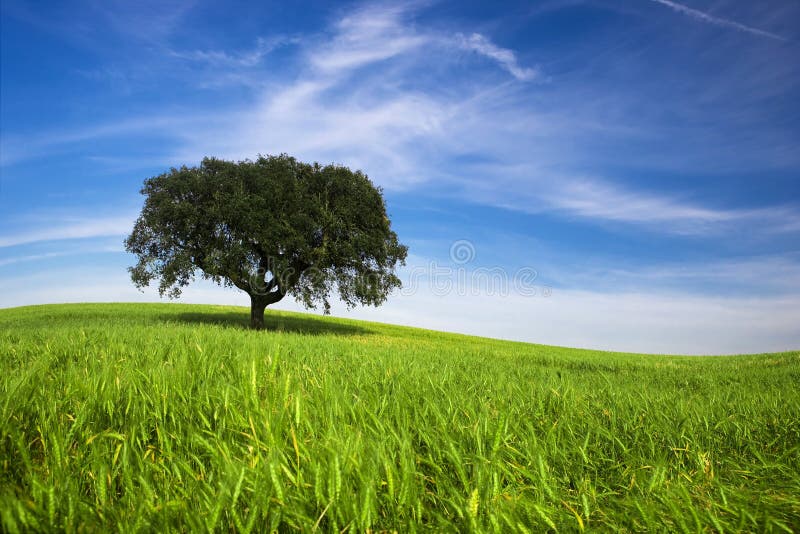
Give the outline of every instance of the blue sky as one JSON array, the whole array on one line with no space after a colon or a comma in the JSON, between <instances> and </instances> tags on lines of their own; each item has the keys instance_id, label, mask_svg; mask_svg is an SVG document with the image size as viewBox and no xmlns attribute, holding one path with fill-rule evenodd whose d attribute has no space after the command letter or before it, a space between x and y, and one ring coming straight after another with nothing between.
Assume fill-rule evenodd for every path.
<instances>
[{"instance_id":1,"label":"blue sky","mask_svg":"<svg viewBox=\"0 0 800 534\"><path fill-rule=\"evenodd\" d=\"M0 109L0 307L49 302L158 300L156 291L136 292L125 270L134 261L121 246L143 201L138 192L143 179L180 164L195 165L206 155L235 159L287 152L303 160L340 163L364 170L385 192L396 232L410 248L406 287L381 308L347 310L335 304L333 314L544 343L645 352L724 353L800 349L800 61L800 5L795 1L550 0L514 3L457 2L357 3L146 1L6 2L2 2ZM521 271L537 274L525 288L459 290L459 282L491 269L512 278ZM184 293L184 302L248 304L245 295L199 282ZM436 269L453 278L452 292L429 283ZM468 240L469 262L459 263L450 252ZM284 300L278 308L299 308Z\"/></svg>"}]
</instances>

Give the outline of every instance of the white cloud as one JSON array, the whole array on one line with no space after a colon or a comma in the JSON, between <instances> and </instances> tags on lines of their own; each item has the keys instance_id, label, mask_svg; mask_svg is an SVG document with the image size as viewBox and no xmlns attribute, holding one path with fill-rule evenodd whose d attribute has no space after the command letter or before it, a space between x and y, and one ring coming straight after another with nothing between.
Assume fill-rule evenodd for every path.
<instances>
[{"instance_id":1,"label":"white cloud","mask_svg":"<svg viewBox=\"0 0 800 534\"><path fill-rule=\"evenodd\" d=\"M787 295L797 293L800 286L800 263L797 256L766 255L707 260L702 262L694 261L664 261L653 264L638 260L633 264L619 259L593 258L590 266L578 265L568 259L561 258L557 263L551 259L539 265L543 274L559 286L586 289L598 292L679 291L688 294L718 297L722 291L728 295Z\"/></svg>"},{"instance_id":2,"label":"white cloud","mask_svg":"<svg viewBox=\"0 0 800 534\"><path fill-rule=\"evenodd\" d=\"M468 36L416 28L410 21L413 7L380 5L363 8L339 19L325 37L305 39L299 53L302 62L298 77L272 79L254 102L238 108L206 110L191 117L166 115L132 120L39 138L38 145L18 140L3 148L3 158L20 159L48 146L83 142L100 137L136 135L157 129L178 146L164 159L166 164L195 164L206 155L237 159L252 157L259 153L290 153L302 159L342 163L364 170L379 184L389 189L421 188L430 184L483 204L532 212L548 211L601 222L607 221L643 227L651 231L678 234L713 235L746 224L756 233L800 232L800 215L792 205L774 208L730 209L712 206L672 194L648 192L612 183L608 177L587 177L570 173L567 167L575 160L586 166L597 162L582 160L584 152L607 157L597 139L634 137L642 134L626 130L602 114L562 112L551 101L522 91L521 84L507 83L505 79L466 79L455 76L450 84L406 84L429 66L442 70L460 68L457 50L467 48L492 59L519 79L531 79L537 71L519 66L514 51L498 47L484 35L474 33ZM490 161L478 169L453 166L452 159L473 153ZM236 62L249 56L222 53L207 55L202 59ZM368 66L376 67L376 74L358 70ZM587 99L578 94L573 103Z\"/></svg>"},{"instance_id":3,"label":"white cloud","mask_svg":"<svg viewBox=\"0 0 800 534\"><path fill-rule=\"evenodd\" d=\"M716 17L704 12L670 0L650 0L666 6L675 11L686 15L697 20L719 26L731 28L740 31L776 40L785 41L786 39L776 34L721 17Z\"/></svg>"},{"instance_id":4,"label":"white cloud","mask_svg":"<svg viewBox=\"0 0 800 534\"><path fill-rule=\"evenodd\" d=\"M212 66L249 68L257 65L270 53L279 47L288 44L300 42L297 38L290 38L282 37L264 38L258 38L255 47L250 50L240 52L232 53L220 50L170 51L171 55L175 57L192 61L208 64Z\"/></svg>"},{"instance_id":5,"label":"white cloud","mask_svg":"<svg viewBox=\"0 0 800 534\"><path fill-rule=\"evenodd\" d=\"M154 130L166 133L176 133L186 129L196 128L200 126L211 127L217 120L216 116L196 117L189 117L178 115L162 114L155 116L141 117L71 129L63 129L41 132L33 138L4 136L0 140L0 167L7 166L70 146L98 139L115 138L145 134L151 134ZM226 120L231 120L229 115Z\"/></svg>"},{"instance_id":6,"label":"white cloud","mask_svg":"<svg viewBox=\"0 0 800 534\"><path fill-rule=\"evenodd\" d=\"M25 263L30 263L34 262L40 266L47 266L48 263L55 258L62 258L72 256L82 256L87 254L108 253L120 253L124 251L122 240L111 237L105 240L94 237L88 239L88 241L80 243L71 242L62 244L66 248L39 253L29 254L31 253L20 254L4 257L0 257L0 267ZM47 249L53 244L46 242L37 241L25 244L34 245L34 250L43 247Z\"/></svg>"},{"instance_id":7,"label":"white cloud","mask_svg":"<svg viewBox=\"0 0 800 534\"><path fill-rule=\"evenodd\" d=\"M426 43L434 45L439 42L432 37L418 33L403 23L409 6L381 6L364 8L339 20L331 37L305 52L306 67L297 79L268 88L254 111L238 114L225 129L231 133L222 139L208 128L185 129L178 133L186 148L174 157L181 161L195 161L208 154L240 159L263 153L287 152L302 158L325 162L334 161L365 170L384 186L402 188L428 180L418 170L423 167L414 154L425 141L442 135L442 127L452 105L447 101L421 91L393 90L392 82L384 77L361 76L354 82L347 77L360 68L384 62L394 57L407 56Z\"/></svg>"},{"instance_id":8,"label":"white cloud","mask_svg":"<svg viewBox=\"0 0 800 534\"><path fill-rule=\"evenodd\" d=\"M537 69L520 67L515 54L512 50L499 47L492 42L486 37L478 33L474 33L467 37L461 34L457 35L457 41L462 48L474 51L497 62L506 70L519 80L524 81L529 81L535 79L538 75Z\"/></svg>"},{"instance_id":9,"label":"white cloud","mask_svg":"<svg viewBox=\"0 0 800 534\"><path fill-rule=\"evenodd\" d=\"M676 221L685 221L703 223L714 223L729 219L732 215L726 212L695 206L665 197L628 190L595 180L579 179L568 183L555 195L550 198L550 202L558 209L562 209L581 216L615 221L661 223Z\"/></svg>"},{"instance_id":10,"label":"white cloud","mask_svg":"<svg viewBox=\"0 0 800 534\"><path fill-rule=\"evenodd\" d=\"M422 46L430 41L428 37L417 33L403 23L403 17L407 15L408 6L398 6L379 5L363 8L340 19L335 26L335 36L309 53L309 63L313 68L326 74L336 74L407 53Z\"/></svg>"},{"instance_id":11,"label":"white cloud","mask_svg":"<svg viewBox=\"0 0 800 534\"><path fill-rule=\"evenodd\" d=\"M577 179L569 181L549 195L543 196L553 208L582 217L600 220L658 225L661 231L679 234L708 234L728 229L730 224L760 224L762 230L777 232L794 232L800 230L800 216L794 209L783 207L764 209L721 209L704 206L665 195L659 195L628 189L595 179Z\"/></svg>"},{"instance_id":12,"label":"white cloud","mask_svg":"<svg viewBox=\"0 0 800 534\"><path fill-rule=\"evenodd\" d=\"M0 258L0 267L2 267L19 263L52 259L56 257L60 257L70 254L67 252L51 252L47 253L16 256L7 258Z\"/></svg>"},{"instance_id":13,"label":"white cloud","mask_svg":"<svg viewBox=\"0 0 800 534\"><path fill-rule=\"evenodd\" d=\"M134 216L118 216L114 217L88 218L77 220L65 220L59 223L13 234L0 235L0 248L31 244L40 242L51 241L92 238L107 236L120 236L127 235L132 229L135 218Z\"/></svg>"},{"instance_id":14,"label":"white cloud","mask_svg":"<svg viewBox=\"0 0 800 534\"><path fill-rule=\"evenodd\" d=\"M463 175L455 185L460 194L467 199L479 198L484 203L512 210L535 214L556 213L565 217L603 223L623 224L656 233L692 236L719 236L746 228L748 234L764 236L800 232L800 213L795 205L788 204L768 207L744 208L725 208L706 205L671 194L645 191L639 188L633 188L601 178L570 174L529 165L492 164L481 168L474 176Z\"/></svg>"}]
</instances>

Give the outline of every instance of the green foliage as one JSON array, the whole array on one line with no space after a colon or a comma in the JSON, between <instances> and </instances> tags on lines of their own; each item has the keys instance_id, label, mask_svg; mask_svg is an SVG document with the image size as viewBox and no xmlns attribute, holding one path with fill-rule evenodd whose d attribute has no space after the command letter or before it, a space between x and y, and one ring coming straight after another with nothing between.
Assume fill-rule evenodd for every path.
<instances>
[{"instance_id":1,"label":"green foliage","mask_svg":"<svg viewBox=\"0 0 800 534\"><path fill-rule=\"evenodd\" d=\"M380 306L391 291L402 284L393 271L398 263L403 265L408 251L392 230L381 191L363 173L340 166L301 163L286 154L236 162L205 158L199 167L174 169L146 180L142 192L146 199L141 214L125 244L128 251L138 256L138 263L130 269L132 280L140 288L158 279L160 293L176 298L199 270L203 277L225 286L234 286L248 293L262 315L264 307L290 294L309 307L321 305L327 312L332 289L349 306L360 304Z\"/></svg>"},{"instance_id":2,"label":"green foliage","mask_svg":"<svg viewBox=\"0 0 800 534\"><path fill-rule=\"evenodd\" d=\"M232 531L442 531L446 532L639 531L790 532L800 526L800 352L747 356L698 358L607 353L507 342L370 323L277 312L267 313L268 333L249 330L240 308L210 306L113 304L44 306L0 310L0 530L7 532L58 531Z\"/></svg>"}]
</instances>

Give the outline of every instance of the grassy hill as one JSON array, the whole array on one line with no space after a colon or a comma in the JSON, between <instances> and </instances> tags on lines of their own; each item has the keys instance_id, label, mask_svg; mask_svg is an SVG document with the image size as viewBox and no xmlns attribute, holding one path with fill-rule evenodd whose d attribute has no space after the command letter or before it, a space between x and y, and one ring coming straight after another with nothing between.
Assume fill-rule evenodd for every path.
<instances>
[{"instance_id":1,"label":"grassy hill","mask_svg":"<svg viewBox=\"0 0 800 534\"><path fill-rule=\"evenodd\" d=\"M267 311L268 332L247 331L248 311L243 308L165 304L96 304L40 306L0 310L0 516L3 531L148 531L181 530L264 531L273 529L311 531L415 530L525 532L594 530L653 531L790 531L800 526L800 353L698 358L598 352L502 341L379 324Z\"/></svg>"}]
</instances>

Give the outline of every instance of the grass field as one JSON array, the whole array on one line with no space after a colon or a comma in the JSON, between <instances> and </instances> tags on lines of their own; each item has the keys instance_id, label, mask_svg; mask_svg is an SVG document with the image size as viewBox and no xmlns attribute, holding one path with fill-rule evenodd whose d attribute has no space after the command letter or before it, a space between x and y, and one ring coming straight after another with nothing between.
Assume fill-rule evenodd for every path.
<instances>
[{"instance_id":1,"label":"grass field","mask_svg":"<svg viewBox=\"0 0 800 534\"><path fill-rule=\"evenodd\" d=\"M347 531L478 531L499 532L586 531L790 532L800 527L800 352L701 358L606 353L509 342L370 323L267 311L268 332L247 330L248 309L168 304L95 304L42 306L0 310L0 515L3 531Z\"/></svg>"}]
</instances>

